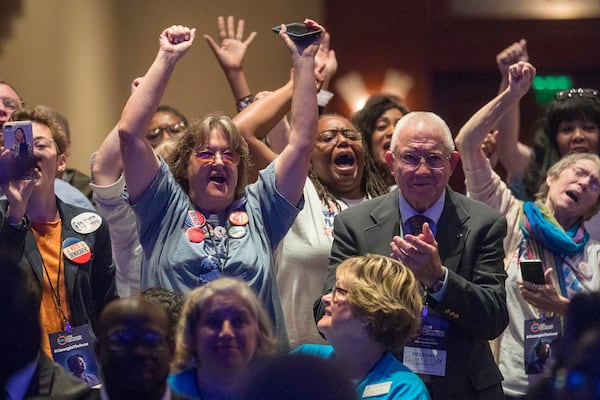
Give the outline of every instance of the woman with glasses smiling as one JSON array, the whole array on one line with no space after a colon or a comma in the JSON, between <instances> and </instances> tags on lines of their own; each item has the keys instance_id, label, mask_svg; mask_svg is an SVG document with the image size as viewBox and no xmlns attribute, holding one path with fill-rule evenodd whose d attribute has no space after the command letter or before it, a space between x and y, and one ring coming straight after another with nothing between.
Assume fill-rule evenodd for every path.
<instances>
[{"instance_id":1,"label":"woman with glasses smiling","mask_svg":"<svg viewBox=\"0 0 600 400\"><path fill-rule=\"evenodd\" d=\"M119 124L119 131L125 178L130 201L137 217L141 243L146 261L142 270L142 289L155 286L167 288L182 293L223 276L237 277L248 282L262 301L276 327L281 347L287 347L287 338L281 306L273 269L274 260L273 251L292 224L303 204L302 187L308 173L309 156L314 140L317 115L316 90L314 83L314 58L320 39L295 46L283 29L280 36L288 46L294 66L294 87L292 103L290 142L279 157L262 172L257 182L247 186L247 176L249 165L248 146L229 117L214 113L199 121L193 121L178 142L170 168L155 155L146 135L148 125L177 62L191 48L196 30L176 25L162 31L158 54L144 77L143 83L133 92L124 109ZM323 29L313 21L307 20L306 24Z\"/></svg>"},{"instance_id":2,"label":"woman with glasses smiling","mask_svg":"<svg viewBox=\"0 0 600 400\"><path fill-rule=\"evenodd\" d=\"M535 202L522 202L517 199L491 167L481 148L481 143L494 124L529 90L536 71L530 63L520 62L509 67L509 87L474 114L461 130L455 141L460 152L468 191L472 198L485 202L505 215L508 222L508 234L504 241L505 258L507 303L510 322L503 334L498 337L496 347L499 366L504 378L502 385L507 398L520 398L526 394L531 384L538 382L542 375L526 374L525 363L535 345L542 337L551 340L561 335L561 320L565 315L570 298L579 292L600 290L600 243L591 240L583 224L600 209L600 158L594 153L575 153L563 157L548 169L546 179L537 194ZM525 280L522 260L539 259L543 267L543 281L536 282Z\"/></svg>"},{"instance_id":3,"label":"woman with glasses smiling","mask_svg":"<svg viewBox=\"0 0 600 400\"><path fill-rule=\"evenodd\" d=\"M430 399L429 393L420 378L398 360L392 352L403 347L406 342L416 333L419 326L422 307L422 294L420 285L410 269L400 262L381 255L368 255L349 258L338 266L336 273L336 282L331 292L323 296L325 314L317 323L318 328L326 337L330 345L306 344L296 348L295 353L311 354L330 359L341 367L355 384L358 398L377 396L378 399Z\"/></svg>"}]
</instances>

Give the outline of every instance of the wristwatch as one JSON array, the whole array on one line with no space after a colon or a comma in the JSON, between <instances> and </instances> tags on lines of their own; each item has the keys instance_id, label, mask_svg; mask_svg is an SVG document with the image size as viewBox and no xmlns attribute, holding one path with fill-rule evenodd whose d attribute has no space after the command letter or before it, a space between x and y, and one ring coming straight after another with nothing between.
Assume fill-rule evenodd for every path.
<instances>
[{"instance_id":1,"label":"wristwatch","mask_svg":"<svg viewBox=\"0 0 600 400\"><path fill-rule=\"evenodd\" d=\"M440 279L432 286L431 287L427 287L427 292L431 294L434 294L439 292L442 288L444 284L447 272L446 273L447 269L443 266L444 272L444 273Z\"/></svg>"},{"instance_id":2,"label":"wristwatch","mask_svg":"<svg viewBox=\"0 0 600 400\"><path fill-rule=\"evenodd\" d=\"M21 220L21 221L17 223L13 223L9 221L9 225L10 227L19 231L24 231L28 229L30 224L29 219L24 215Z\"/></svg>"}]
</instances>

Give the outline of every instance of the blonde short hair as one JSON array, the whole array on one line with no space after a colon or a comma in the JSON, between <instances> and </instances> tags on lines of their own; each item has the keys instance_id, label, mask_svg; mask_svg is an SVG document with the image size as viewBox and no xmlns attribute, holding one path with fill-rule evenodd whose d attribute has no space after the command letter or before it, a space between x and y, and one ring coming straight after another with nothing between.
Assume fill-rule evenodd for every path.
<instances>
[{"instance_id":1,"label":"blonde short hair","mask_svg":"<svg viewBox=\"0 0 600 400\"><path fill-rule=\"evenodd\" d=\"M410 269L399 261L380 255L368 254L364 256L358 256L347 259L337 267L337 278L343 280L347 287L349 304L354 314L358 317L364 318L367 322L366 332L376 341L384 345L385 349L392 350L400 348L415 334L420 324L420 319L422 308L422 294L419 283Z\"/></svg>"}]
</instances>

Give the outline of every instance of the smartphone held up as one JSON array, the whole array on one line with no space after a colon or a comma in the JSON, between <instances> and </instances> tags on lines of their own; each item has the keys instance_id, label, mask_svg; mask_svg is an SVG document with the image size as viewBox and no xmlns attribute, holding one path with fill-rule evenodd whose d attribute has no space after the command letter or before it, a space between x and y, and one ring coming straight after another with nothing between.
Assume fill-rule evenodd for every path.
<instances>
[{"instance_id":1,"label":"smartphone held up","mask_svg":"<svg viewBox=\"0 0 600 400\"><path fill-rule=\"evenodd\" d=\"M322 32L319 28L303 23L294 22L296 23L285 24L286 28L286 32L292 41L299 43L309 43L322 34ZM273 32L278 34L281 30L281 26L277 26L272 28Z\"/></svg>"},{"instance_id":2,"label":"smartphone held up","mask_svg":"<svg viewBox=\"0 0 600 400\"><path fill-rule=\"evenodd\" d=\"M21 180L33 179L33 174L30 168L34 159L33 150L33 134L31 121L8 121L2 126L4 144L4 148L9 150L12 156L11 169L14 169L12 175Z\"/></svg>"}]
</instances>

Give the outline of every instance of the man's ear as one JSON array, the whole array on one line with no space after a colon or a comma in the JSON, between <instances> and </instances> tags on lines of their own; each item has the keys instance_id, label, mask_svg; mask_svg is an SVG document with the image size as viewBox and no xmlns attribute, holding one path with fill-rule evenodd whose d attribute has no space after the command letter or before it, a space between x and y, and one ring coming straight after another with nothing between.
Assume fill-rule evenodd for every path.
<instances>
[{"instance_id":1,"label":"man's ear","mask_svg":"<svg viewBox=\"0 0 600 400\"><path fill-rule=\"evenodd\" d=\"M391 151L387 150L389 151L386 151L385 156L386 162L389 168L392 175L394 175L394 157Z\"/></svg>"},{"instance_id":2,"label":"man's ear","mask_svg":"<svg viewBox=\"0 0 600 400\"><path fill-rule=\"evenodd\" d=\"M457 165L458 165L460 157L458 152L456 151L452 151L449 156L450 157L449 159L451 167L451 171L453 172Z\"/></svg>"}]
</instances>

